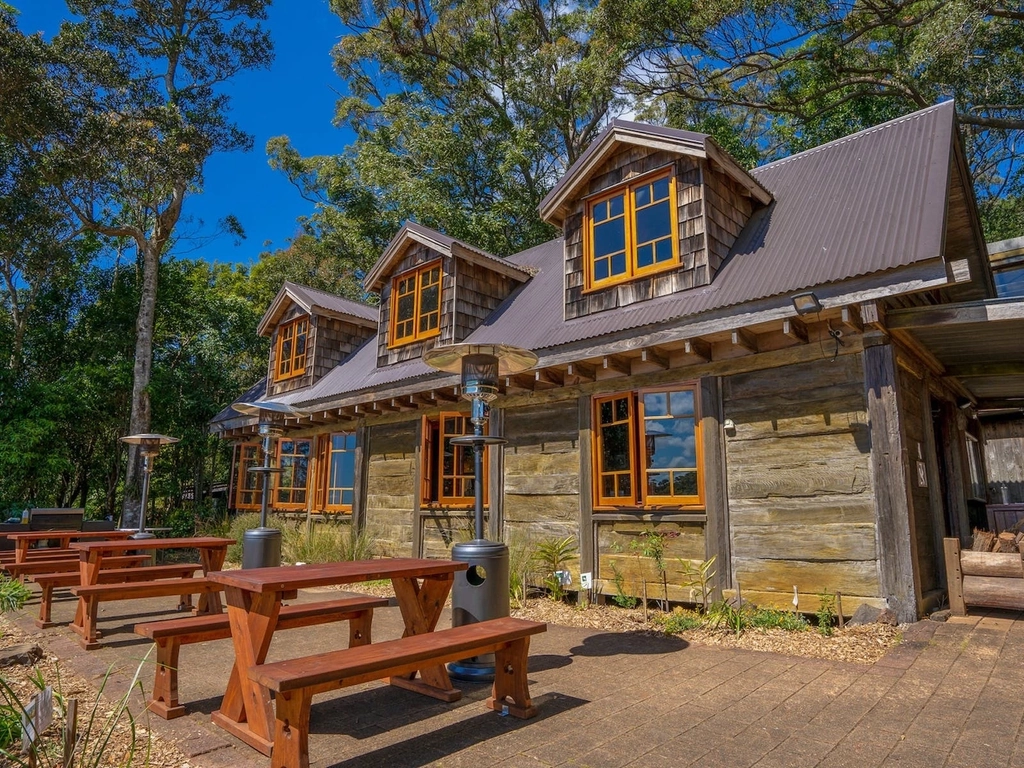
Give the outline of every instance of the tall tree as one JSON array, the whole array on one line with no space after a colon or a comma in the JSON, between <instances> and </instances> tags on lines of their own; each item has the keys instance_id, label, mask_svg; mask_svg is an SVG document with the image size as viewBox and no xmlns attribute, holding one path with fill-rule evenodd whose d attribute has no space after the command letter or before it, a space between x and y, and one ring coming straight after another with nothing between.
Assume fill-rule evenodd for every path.
<instances>
[{"instance_id":1,"label":"tall tree","mask_svg":"<svg viewBox=\"0 0 1024 768\"><path fill-rule=\"evenodd\" d=\"M601 0L600 27L630 61L630 90L646 102L683 100L743 111L761 118L760 147L768 157L805 148L949 98L955 98L979 198L990 230L996 225L992 213L1008 211L998 200L1024 196L1024 172L1018 148L1024 133L1024 11L1016 0L879 0L823 3L818 0L791 0L696 3L691 0Z\"/></svg>"},{"instance_id":2,"label":"tall tree","mask_svg":"<svg viewBox=\"0 0 1024 768\"><path fill-rule=\"evenodd\" d=\"M149 392L159 265L173 241L186 195L201 187L204 164L214 152L250 149L252 139L230 121L225 86L237 72L268 65L273 55L269 35L260 23L271 0L69 0L68 7L82 21L64 24L53 42L48 84L59 103L62 130L54 132L37 160L78 225L87 231L132 242L139 256L142 278L136 329L130 432L149 432L151 420ZM131 524L137 514L137 497L126 494L125 522ZM138 462L134 452L129 457L128 486L134 488Z\"/></svg>"}]
</instances>

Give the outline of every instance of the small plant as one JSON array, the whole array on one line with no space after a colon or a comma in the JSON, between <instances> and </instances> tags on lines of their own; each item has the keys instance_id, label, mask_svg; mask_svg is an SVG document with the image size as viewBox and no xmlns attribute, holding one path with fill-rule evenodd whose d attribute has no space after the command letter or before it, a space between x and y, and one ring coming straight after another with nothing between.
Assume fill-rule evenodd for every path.
<instances>
[{"instance_id":1,"label":"small plant","mask_svg":"<svg viewBox=\"0 0 1024 768\"><path fill-rule=\"evenodd\" d=\"M672 531L660 531L652 529L640 533L638 539L633 542L642 556L653 560L656 571L660 578L662 586L662 610L668 611L667 568L665 561L665 547L667 539L678 537L678 532Z\"/></svg>"},{"instance_id":2,"label":"small plant","mask_svg":"<svg viewBox=\"0 0 1024 768\"><path fill-rule=\"evenodd\" d=\"M509 551L509 578L510 600L513 606L521 607L526 601L532 562L532 544L527 536L521 531L517 529L512 529L505 538Z\"/></svg>"},{"instance_id":3,"label":"small plant","mask_svg":"<svg viewBox=\"0 0 1024 768\"><path fill-rule=\"evenodd\" d=\"M569 563L577 559L577 546L574 537L570 536L563 539L549 538L538 543L533 558L534 562L541 568L544 575L543 585L549 590L551 599L557 602L563 600L565 593L564 586L558 574L562 571L566 570Z\"/></svg>"},{"instance_id":4,"label":"small plant","mask_svg":"<svg viewBox=\"0 0 1024 768\"><path fill-rule=\"evenodd\" d=\"M625 588L625 576L617 566L614 560L609 562L613 577L612 579L616 592L612 599L617 606L630 609L635 608L637 604L637 598L626 593Z\"/></svg>"},{"instance_id":5,"label":"small plant","mask_svg":"<svg viewBox=\"0 0 1024 768\"><path fill-rule=\"evenodd\" d=\"M706 626L710 629L718 629L725 628L731 630L734 634L739 635L750 626L753 610L745 606L736 607L723 600L712 603L705 614Z\"/></svg>"},{"instance_id":6,"label":"small plant","mask_svg":"<svg viewBox=\"0 0 1024 768\"><path fill-rule=\"evenodd\" d=\"M21 715L20 710L8 704L0 704L0 754L10 746L16 743L21 738Z\"/></svg>"},{"instance_id":7,"label":"small plant","mask_svg":"<svg viewBox=\"0 0 1024 768\"><path fill-rule=\"evenodd\" d=\"M714 566L717 557L713 556L696 565L690 560L678 559L682 569L683 580L682 586L689 588L691 599L699 605L702 613L707 613L711 594L713 590L712 582L716 574Z\"/></svg>"},{"instance_id":8,"label":"small plant","mask_svg":"<svg viewBox=\"0 0 1024 768\"><path fill-rule=\"evenodd\" d=\"M818 594L819 602L819 606L816 612L817 624L818 631L822 636L827 637L832 635L835 622L837 617L835 599L834 595L824 593Z\"/></svg>"},{"instance_id":9,"label":"small plant","mask_svg":"<svg viewBox=\"0 0 1024 768\"><path fill-rule=\"evenodd\" d=\"M0 613L4 613L21 609L25 602L30 598L32 593L23 583L18 580L9 578L5 575L0 575Z\"/></svg>"},{"instance_id":10,"label":"small plant","mask_svg":"<svg viewBox=\"0 0 1024 768\"><path fill-rule=\"evenodd\" d=\"M758 608L751 613L750 620L751 628L762 629L780 629L788 631L804 631L808 629L809 625L802 615L794 612L768 608Z\"/></svg>"},{"instance_id":11,"label":"small plant","mask_svg":"<svg viewBox=\"0 0 1024 768\"><path fill-rule=\"evenodd\" d=\"M678 634L684 631L696 629L702 626L704 620L702 616L694 611L677 608L659 619L664 632L667 634Z\"/></svg>"}]
</instances>

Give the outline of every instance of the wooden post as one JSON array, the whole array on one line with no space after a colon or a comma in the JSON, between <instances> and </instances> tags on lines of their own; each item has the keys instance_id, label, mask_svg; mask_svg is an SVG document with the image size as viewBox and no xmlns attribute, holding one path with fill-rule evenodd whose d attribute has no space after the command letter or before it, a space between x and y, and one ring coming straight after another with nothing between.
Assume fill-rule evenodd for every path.
<instances>
[{"instance_id":1,"label":"wooden post","mask_svg":"<svg viewBox=\"0 0 1024 768\"><path fill-rule=\"evenodd\" d=\"M591 572L595 582L598 577L596 534L593 523L592 452L591 430L592 422L592 396L584 394L578 398L579 451L580 459L579 514L580 572Z\"/></svg>"},{"instance_id":2,"label":"wooden post","mask_svg":"<svg viewBox=\"0 0 1024 768\"><path fill-rule=\"evenodd\" d=\"M893 347L883 338L873 338L873 344L864 348L864 377L871 438L871 472L874 495L881 593L901 623L917 621L917 598L914 575L916 565L912 556L911 511L904 445L897 399L896 383L897 371Z\"/></svg>"},{"instance_id":3,"label":"wooden post","mask_svg":"<svg viewBox=\"0 0 1024 768\"><path fill-rule=\"evenodd\" d=\"M963 576L960 563L960 543L958 538L944 538L944 548L948 590L950 609L955 616L966 616L966 606L963 594Z\"/></svg>"},{"instance_id":4,"label":"wooden post","mask_svg":"<svg viewBox=\"0 0 1024 768\"><path fill-rule=\"evenodd\" d=\"M845 625L845 620L842 605L842 593L838 591L835 593L836 597L836 608L838 628L843 629Z\"/></svg>"},{"instance_id":5,"label":"wooden post","mask_svg":"<svg viewBox=\"0 0 1024 768\"><path fill-rule=\"evenodd\" d=\"M77 740L77 699L70 699L67 706L66 719L64 730L64 738L62 768L73 768L74 752Z\"/></svg>"},{"instance_id":6,"label":"wooden post","mask_svg":"<svg viewBox=\"0 0 1024 768\"><path fill-rule=\"evenodd\" d=\"M731 570L725 440L723 430L724 422L720 379L716 377L705 377L700 380L700 402L702 451L704 466L704 484L707 521L705 528L705 559L716 558L715 575L712 594L714 600L722 600L722 590L731 586Z\"/></svg>"}]
</instances>

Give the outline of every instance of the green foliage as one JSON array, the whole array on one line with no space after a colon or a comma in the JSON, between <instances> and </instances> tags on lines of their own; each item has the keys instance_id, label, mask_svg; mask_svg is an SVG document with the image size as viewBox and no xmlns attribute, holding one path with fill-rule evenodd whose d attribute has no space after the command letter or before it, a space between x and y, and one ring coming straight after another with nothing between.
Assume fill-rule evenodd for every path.
<instances>
[{"instance_id":1,"label":"green foliage","mask_svg":"<svg viewBox=\"0 0 1024 768\"><path fill-rule=\"evenodd\" d=\"M528 536L518 529L511 529L506 538L506 544L509 550L509 576L510 600L513 606L520 606L526 601L530 575L534 565L533 556L534 547Z\"/></svg>"},{"instance_id":2,"label":"green foliage","mask_svg":"<svg viewBox=\"0 0 1024 768\"><path fill-rule=\"evenodd\" d=\"M677 634L689 630L697 629L702 626L704 619L700 614L677 607L670 613L659 616L658 620L666 634Z\"/></svg>"},{"instance_id":3,"label":"green foliage","mask_svg":"<svg viewBox=\"0 0 1024 768\"><path fill-rule=\"evenodd\" d=\"M826 637L831 636L837 619L835 596L827 593L822 593L818 595L819 601L819 606L816 612L817 625L817 629L820 634Z\"/></svg>"},{"instance_id":4,"label":"green foliage","mask_svg":"<svg viewBox=\"0 0 1024 768\"><path fill-rule=\"evenodd\" d=\"M313 522L308 525L301 523L284 526L283 531L282 552L284 560L288 562L320 563L340 561L370 559L374 554L374 538L365 530L357 532L350 522L332 522L321 523Z\"/></svg>"},{"instance_id":5,"label":"green foliage","mask_svg":"<svg viewBox=\"0 0 1024 768\"><path fill-rule=\"evenodd\" d=\"M806 619L800 613L767 608L757 608L752 614L750 620L750 626L759 629L782 629L788 631L804 631L810 628Z\"/></svg>"},{"instance_id":6,"label":"green foliage","mask_svg":"<svg viewBox=\"0 0 1024 768\"><path fill-rule=\"evenodd\" d=\"M628 594L625 590L625 579L624 575L613 560L609 562L613 577L613 582L615 589L615 593L612 597L613 602L620 607L630 609L635 608L638 602L637 598Z\"/></svg>"},{"instance_id":7,"label":"green foliage","mask_svg":"<svg viewBox=\"0 0 1024 768\"><path fill-rule=\"evenodd\" d=\"M556 575L557 572L567 570L568 565L577 559L578 547L574 536L569 536L562 539L552 538L543 540L537 543L533 558L543 576L543 585L548 589L551 599L555 601L561 601L565 595L564 586Z\"/></svg>"},{"instance_id":8,"label":"green foliage","mask_svg":"<svg viewBox=\"0 0 1024 768\"><path fill-rule=\"evenodd\" d=\"M800 614L768 608L756 607L748 603L737 606L728 601L716 601L709 606L704 616L704 626L711 630L725 629L738 635L749 629L767 630L772 629L780 629L788 631L806 631L809 627L808 623Z\"/></svg>"},{"instance_id":9,"label":"green foliage","mask_svg":"<svg viewBox=\"0 0 1024 768\"><path fill-rule=\"evenodd\" d=\"M682 586L690 589L691 599L700 605L703 612L707 613L710 596L714 588L713 583L716 572L714 568L716 557L712 557L696 565L690 560L679 559L683 577Z\"/></svg>"},{"instance_id":10,"label":"green foliage","mask_svg":"<svg viewBox=\"0 0 1024 768\"><path fill-rule=\"evenodd\" d=\"M33 593L27 586L17 579L12 579L6 575L0 574L0 613L4 613L13 611L20 610Z\"/></svg>"},{"instance_id":11,"label":"green foliage","mask_svg":"<svg viewBox=\"0 0 1024 768\"><path fill-rule=\"evenodd\" d=\"M0 754L9 747L14 744L20 742L21 734L21 713L20 709L5 703L0 705Z\"/></svg>"}]
</instances>

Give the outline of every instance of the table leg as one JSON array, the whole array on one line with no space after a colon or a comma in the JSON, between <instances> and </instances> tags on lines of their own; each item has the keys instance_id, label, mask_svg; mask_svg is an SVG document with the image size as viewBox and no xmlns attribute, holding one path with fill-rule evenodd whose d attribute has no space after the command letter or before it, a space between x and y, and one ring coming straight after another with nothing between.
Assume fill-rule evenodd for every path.
<instances>
[{"instance_id":1,"label":"table leg","mask_svg":"<svg viewBox=\"0 0 1024 768\"><path fill-rule=\"evenodd\" d=\"M96 599L79 596L76 616L70 627L81 637L79 642L82 647L90 649L98 647L98 634L96 630L96 616L98 605ZM102 553L98 551L82 552L80 556L80 586L94 585L98 583L102 560Z\"/></svg>"},{"instance_id":2,"label":"table leg","mask_svg":"<svg viewBox=\"0 0 1024 768\"><path fill-rule=\"evenodd\" d=\"M221 571L226 555L226 545L213 548L203 548L199 551L204 576L213 571ZM198 597L196 614L214 614L223 612L223 607L220 591L201 593Z\"/></svg>"},{"instance_id":3,"label":"table leg","mask_svg":"<svg viewBox=\"0 0 1024 768\"><path fill-rule=\"evenodd\" d=\"M398 602L405 624L404 636L428 633L435 629L446 600L454 581L454 574L446 574L439 576L425 578L420 585L415 578L393 578L392 580ZM408 689L449 702L458 700L462 693L453 687L444 664L426 665L418 671L420 679L416 680L417 672L390 678L390 684Z\"/></svg>"},{"instance_id":4,"label":"table leg","mask_svg":"<svg viewBox=\"0 0 1024 768\"><path fill-rule=\"evenodd\" d=\"M15 559L15 563L20 564L26 561L29 547L29 540L19 540L16 542Z\"/></svg>"},{"instance_id":5,"label":"table leg","mask_svg":"<svg viewBox=\"0 0 1024 768\"><path fill-rule=\"evenodd\" d=\"M269 690L249 679L248 669L265 661L281 608L281 597L279 593L251 593L226 585L225 592L235 654L235 661L220 708L212 714L212 721L265 755L271 755L273 744L274 712Z\"/></svg>"}]
</instances>

